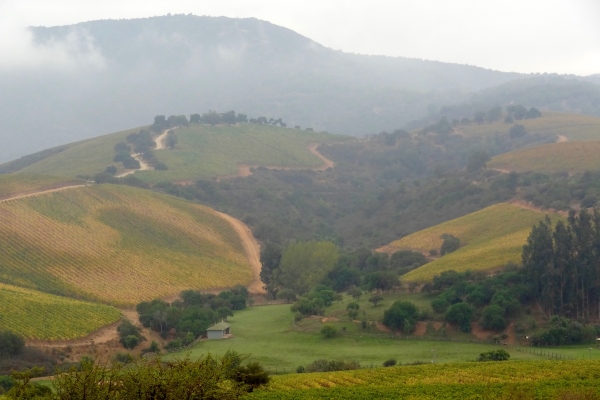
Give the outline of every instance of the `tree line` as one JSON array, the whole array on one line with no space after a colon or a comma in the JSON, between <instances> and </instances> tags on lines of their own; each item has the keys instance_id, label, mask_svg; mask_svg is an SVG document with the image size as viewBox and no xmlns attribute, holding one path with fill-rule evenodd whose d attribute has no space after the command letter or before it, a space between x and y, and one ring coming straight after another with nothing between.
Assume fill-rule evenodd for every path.
<instances>
[{"instance_id":1,"label":"tree line","mask_svg":"<svg viewBox=\"0 0 600 400\"><path fill-rule=\"evenodd\" d=\"M533 227L523 251L522 262L528 277L533 283L532 292L546 313L575 319L589 320L594 317L600 318L600 214L597 209L590 213L584 208L580 212L570 211L566 221L560 220L553 226L551 221L547 218Z\"/></svg>"}]
</instances>

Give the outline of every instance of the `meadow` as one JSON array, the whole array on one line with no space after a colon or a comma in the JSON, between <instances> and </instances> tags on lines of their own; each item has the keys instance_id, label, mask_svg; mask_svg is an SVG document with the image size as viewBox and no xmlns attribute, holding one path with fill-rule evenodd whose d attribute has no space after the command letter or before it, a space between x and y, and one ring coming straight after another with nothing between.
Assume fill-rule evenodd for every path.
<instances>
[{"instance_id":1,"label":"meadow","mask_svg":"<svg viewBox=\"0 0 600 400\"><path fill-rule=\"evenodd\" d=\"M177 144L173 150L167 149L155 151L157 158L169 167L167 171L144 171L136 172L136 176L145 181L151 182L170 181L185 181L194 179L236 175L239 165L260 166L266 167L271 166L290 168L319 168L323 162L306 148L311 144L350 139L344 136L264 125L242 124L227 126L216 126L193 124L188 127L175 129Z\"/></svg>"},{"instance_id":2,"label":"meadow","mask_svg":"<svg viewBox=\"0 0 600 400\"><path fill-rule=\"evenodd\" d=\"M518 172L525 172L529 171L550 173L559 172L563 172L574 173L600 169L600 159L597 154L600 154L600 141L598 142L568 142L548 144L531 148L527 148L503 154L495 157L487 163L487 167L494 169L508 170Z\"/></svg>"},{"instance_id":3,"label":"meadow","mask_svg":"<svg viewBox=\"0 0 600 400\"><path fill-rule=\"evenodd\" d=\"M594 116L564 113L544 112L540 118L522 120L514 122L522 125L526 128L528 133L537 133L553 137L564 136L570 141L600 141L600 118ZM480 125L476 124L465 126L461 126L455 130L455 133L467 137L473 136L490 135L497 133L507 133L513 124L508 124L502 121L489 124L485 123Z\"/></svg>"},{"instance_id":4,"label":"meadow","mask_svg":"<svg viewBox=\"0 0 600 400\"><path fill-rule=\"evenodd\" d=\"M49 340L65 340L83 337L121 318L121 311L106 305L86 302L4 284L0 284L0 326L8 329L28 339Z\"/></svg>"},{"instance_id":5,"label":"meadow","mask_svg":"<svg viewBox=\"0 0 600 400\"><path fill-rule=\"evenodd\" d=\"M494 344L467 343L449 339L429 340L407 340L392 333L380 331L370 326L364 330L359 323L347 319L334 319L322 323L321 317L307 318L299 322L295 322L289 305L254 306L244 311L238 311L227 320L231 325L233 339L202 341L190 350L171 354L167 358L181 358L188 354L192 357L208 354L221 355L230 350L249 356L248 361L257 361L273 372L294 372L299 365L305 366L318 359L353 360L360 362L364 366L381 366L384 361L393 358L404 364L419 361L429 363L434 359L435 363L448 363L472 361L482 352L497 348ZM370 318L376 318L396 299L406 298L398 295L389 295L382 306L364 305ZM325 324L330 324L338 330L339 336L332 338L326 338L319 332ZM347 297L344 302L326 309L326 317L341 316L338 308L345 307L349 301ZM525 360L544 359L540 356L527 353L511 352L512 358ZM376 312L370 312L371 308L377 308Z\"/></svg>"},{"instance_id":6,"label":"meadow","mask_svg":"<svg viewBox=\"0 0 600 400\"><path fill-rule=\"evenodd\" d=\"M212 209L162 194L125 186L105 185L92 185L8 202L0 204L0 281L22 287L116 305L129 306L145 300L174 295L185 289L214 289L250 283L253 274L240 238L232 226Z\"/></svg>"},{"instance_id":7,"label":"meadow","mask_svg":"<svg viewBox=\"0 0 600 400\"><path fill-rule=\"evenodd\" d=\"M418 365L323 373L314 373L274 376L268 386L252 393L248 398L265 399L329 399L333 398L356 399L374 398L383 399L409 398L414 399L478 399L589 398L596 398L600 393L600 361L506 361L501 362ZM561 397L568 392L580 393L584 397Z\"/></svg>"},{"instance_id":8,"label":"meadow","mask_svg":"<svg viewBox=\"0 0 600 400\"><path fill-rule=\"evenodd\" d=\"M454 252L444 255L402 276L401 281L406 282L422 282L429 281L436 275L444 271L453 270L463 272L468 270L479 271L486 271L495 269L509 263L520 263L522 249L533 226L548 215L553 219L561 218L558 214L546 213L524 209L507 203L500 203L456 219L420 231L393 242L386 246L386 251L409 249L429 254L430 250L435 250L439 253L443 240L441 236L445 234L450 234L460 239L461 247Z\"/></svg>"}]
</instances>

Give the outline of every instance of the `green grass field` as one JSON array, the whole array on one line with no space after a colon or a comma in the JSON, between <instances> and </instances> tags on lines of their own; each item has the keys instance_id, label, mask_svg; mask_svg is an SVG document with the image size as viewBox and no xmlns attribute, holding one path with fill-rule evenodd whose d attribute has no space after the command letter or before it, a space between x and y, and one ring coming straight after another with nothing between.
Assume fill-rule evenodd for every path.
<instances>
[{"instance_id":1,"label":"green grass field","mask_svg":"<svg viewBox=\"0 0 600 400\"><path fill-rule=\"evenodd\" d=\"M50 189L63 186L76 185L85 183L85 181L77 179L68 179L44 175L30 174L20 174L16 175L0 175L0 200L12 197L12 196Z\"/></svg>"},{"instance_id":2,"label":"green grass field","mask_svg":"<svg viewBox=\"0 0 600 400\"><path fill-rule=\"evenodd\" d=\"M0 282L56 294L67 295L119 305L130 305L145 300L172 295L186 289L204 289L230 287L236 284L249 284L253 274L241 241L233 227L212 209L162 194L125 186L95 185L88 187L71 189L0 204Z\"/></svg>"},{"instance_id":3,"label":"green grass field","mask_svg":"<svg viewBox=\"0 0 600 400\"><path fill-rule=\"evenodd\" d=\"M243 124L232 126L193 125L175 130L178 142L175 149L154 150L158 160L165 162L169 169L165 171L136 171L136 176L148 182L171 181L183 181L236 174L240 164L267 166L311 168L321 166L322 161L307 149L307 145L349 139L349 137L325 133L311 132L265 125ZM71 144L66 150L49 156L18 171L18 173L40 173L58 176L74 177L78 175L93 175L104 170L111 165L117 165L119 172L123 171L122 164L113 162L115 154L114 147L118 142L123 142L128 134L139 131L141 127L106 135Z\"/></svg>"},{"instance_id":4,"label":"green grass field","mask_svg":"<svg viewBox=\"0 0 600 400\"><path fill-rule=\"evenodd\" d=\"M600 169L600 142L565 142L548 144L531 148L527 148L500 155L493 158L487 165L488 168L507 170L518 172L525 172L529 171L550 173L566 171L570 173L583 172L589 170L596 170Z\"/></svg>"},{"instance_id":5,"label":"green grass field","mask_svg":"<svg viewBox=\"0 0 600 400\"><path fill-rule=\"evenodd\" d=\"M364 331L358 323L346 320L326 322L338 328L339 337L328 339L319 334L324 323L317 319L308 318L298 323L293 324L293 315L289 305L257 306L237 313L229 319L234 337L230 339L203 341L190 350L170 355L169 357L182 358L188 353L193 357L208 353L221 355L230 350L250 356L248 361L257 361L271 370L281 372L292 372L300 365L306 365L318 359L355 360L366 366L371 365L379 366L387 359L396 358L399 363L406 363L418 361L430 362L434 353L436 363L445 363L471 361L480 353L498 347L493 345L456 342L417 340L400 340L392 334L378 331L372 327ZM515 353L511 356L516 359L543 359L542 357L524 353ZM375 316L391 305L391 299L378 307L377 313L368 314ZM337 314L336 306L331 306L332 314ZM369 310L373 305L364 306ZM325 313L330 316L329 309ZM343 307L349 302L346 300Z\"/></svg>"},{"instance_id":6,"label":"green grass field","mask_svg":"<svg viewBox=\"0 0 600 400\"><path fill-rule=\"evenodd\" d=\"M600 394L599 361L506 361L502 362L469 363L405 366L364 370L286 375L273 377L269 385L251 394L248 398L265 399L392 399L552 399L596 399ZM572 396L576 392L580 396Z\"/></svg>"},{"instance_id":7,"label":"green grass field","mask_svg":"<svg viewBox=\"0 0 600 400\"><path fill-rule=\"evenodd\" d=\"M533 226L547 215L554 219L561 217L557 214L545 213L523 209L511 204L500 203L476 212L415 233L391 243L388 248L392 250L410 249L428 254L431 249L439 250L443 241L441 235L445 233L454 235L461 240L461 249L434 260L402 276L401 280L407 282L423 282L431 280L435 275L448 270L454 270L463 272L467 270L492 270L510 262L519 263L523 246Z\"/></svg>"},{"instance_id":8,"label":"green grass field","mask_svg":"<svg viewBox=\"0 0 600 400\"><path fill-rule=\"evenodd\" d=\"M28 339L51 340L60 340L73 339L85 336L108 324L117 321L121 316L121 311L109 306L85 302L4 284L0 284L0 326L23 336Z\"/></svg>"},{"instance_id":9,"label":"green grass field","mask_svg":"<svg viewBox=\"0 0 600 400\"><path fill-rule=\"evenodd\" d=\"M529 133L538 133L552 137L564 136L570 141L600 141L600 118L586 115L562 113L554 113L544 112L541 118L516 121L514 122L524 126ZM462 126L456 129L455 133L466 137L486 135L491 135L497 132L503 133L508 132L512 124L507 124L501 121L490 124L474 124L467 126Z\"/></svg>"}]
</instances>

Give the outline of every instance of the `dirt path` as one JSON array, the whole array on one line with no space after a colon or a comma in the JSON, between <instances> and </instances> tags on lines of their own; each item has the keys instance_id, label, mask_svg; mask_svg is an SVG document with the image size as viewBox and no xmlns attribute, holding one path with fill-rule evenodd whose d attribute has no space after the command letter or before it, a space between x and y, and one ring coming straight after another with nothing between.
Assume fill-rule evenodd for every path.
<instances>
[{"instance_id":1,"label":"dirt path","mask_svg":"<svg viewBox=\"0 0 600 400\"><path fill-rule=\"evenodd\" d=\"M238 172L234 174L217 177L215 181L220 181L226 179L241 177L247 177L253 174L252 173L251 169L260 167L272 170L303 170L324 171L335 166L335 163L331 160L327 158L318 151L317 148L320 144L312 144L306 147L310 152L320 158L324 162L321 166L312 168L308 167L292 167L272 166L268 166L250 165L242 164L238 165Z\"/></svg>"},{"instance_id":2,"label":"dirt path","mask_svg":"<svg viewBox=\"0 0 600 400\"><path fill-rule=\"evenodd\" d=\"M83 184L79 185L72 185L56 188L29 193L16 195L5 199L0 200L0 203L23 198L33 197L41 195L60 191L77 188L87 187L89 185Z\"/></svg>"},{"instance_id":3,"label":"dirt path","mask_svg":"<svg viewBox=\"0 0 600 400\"><path fill-rule=\"evenodd\" d=\"M250 293L257 293L261 294L266 292L263 287L263 283L260 279L261 264L260 259L260 247L247 225L229 215L218 212L218 214L230 223L238 234L239 235L252 268L254 277L251 283L247 286Z\"/></svg>"},{"instance_id":4,"label":"dirt path","mask_svg":"<svg viewBox=\"0 0 600 400\"><path fill-rule=\"evenodd\" d=\"M540 207L538 207L532 204L520 199L514 199L506 202L513 205L514 205L520 208L533 211L544 212L548 212L557 213L563 216L568 216L568 212L552 209L544 209Z\"/></svg>"},{"instance_id":5,"label":"dirt path","mask_svg":"<svg viewBox=\"0 0 600 400\"><path fill-rule=\"evenodd\" d=\"M556 143L563 143L568 141L568 138L566 136L562 135L557 135L557 139Z\"/></svg>"},{"instance_id":6,"label":"dirt path","mask_svg":"<svg viewBox=\"0 0 600 400\"><path fill-rule=\"evenodd\" d=\"M156 146L155 150L161 150L166 148L165 140L168 134L171 129L167 129L163 131L162 134L157 137L155 141Z\"/></svg>"}]
</instances>

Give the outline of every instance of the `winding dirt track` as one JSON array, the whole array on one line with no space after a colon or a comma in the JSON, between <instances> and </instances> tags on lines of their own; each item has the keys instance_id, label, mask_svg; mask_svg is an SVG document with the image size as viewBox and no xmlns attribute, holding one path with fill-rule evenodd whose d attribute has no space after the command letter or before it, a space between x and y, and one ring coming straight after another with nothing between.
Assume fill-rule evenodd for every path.
<instances>
[{"instance_id":1,"label":"winding dirt track","mask_svg":"<svg viewBox=\"0 0 600 400\"><path fill-rule=\"evenodd\" d=\"M9 201L19 199L37 196L70 189L86 187L89 185L83 184L80 185L72 185L51 189L39 191L24 194L20 194L4 199L0 200L0 203Z\"/></svg>"},{"instance_id":2,"label":"winding dirt track","mask_svg":"<svg viewBox=\"0 0 600 400\"><path fill-rule=\"evenodd\" d=\"M150 165L144 161L140 154L132 154L132 157L137 160L141 164L139 169L130 170L115 176L118 178L124 177L128 175L132 174L137 171L148 170L153 169ZM176 129L174 128L164 130L155 140L155 146L156 144L155 150L161 150L166 148L165 143L165 139L171 129Z\"/></svg>"},{"instance_id":3,"label":"winding dirt track","mask_svg":"<svg viewBox=\"0 0 600 400\"><path fill-rule=\"evenodd\" d=\"M322 165L318 167L294 167L272 166L268 166L252 165L242 164L238 165L238 171L236 174L221 176L216 178L216 181L220 181L226 179L241 177L247 177L252 175L251 169L260 167L272 170L303 170L324 171L335 166L335 163L331 160L327 158L318 151L317 148L320 144L312 144L306 147L309 151L323 161Z\"/></svg>"},{"instance_id":4,"label":"winding dirt track","mask_svg":"<svg viewBox=\"0 0 600 400\"><path fill-rule=\"evenodd\" d=\"M261 266L260 257L260 247L248 226L239 220L229 215L223 213L217 212L220 216L229 222L237 233L242 241L243 246L253 271L254 276L252 282L247 286L249 293L260 294L266 293L263 282L260 279Z\"/></svg>"}]
</instances>

